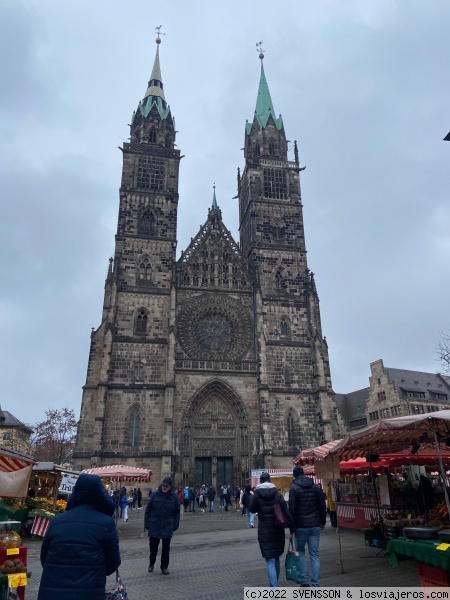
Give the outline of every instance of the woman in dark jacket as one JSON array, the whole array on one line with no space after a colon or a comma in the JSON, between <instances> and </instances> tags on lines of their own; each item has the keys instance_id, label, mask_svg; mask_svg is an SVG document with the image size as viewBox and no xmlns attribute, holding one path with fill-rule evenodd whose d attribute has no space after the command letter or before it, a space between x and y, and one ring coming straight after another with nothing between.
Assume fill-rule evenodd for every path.
<instances>
[{"instance_id":1,"label":"woman in dark jacket","mask_svg":"<svg viewBox=\"0 0 450 600\"><path fill-rule=\"evenodd\" d=\"M168 565L169 565L170 542L174 531L178 530L180 519L180 504L177 495L172 486L172 479L169 477L165 477L161 484L148 500L147 506L145 511L144 524L145 529L148 529L150 554L150 558L148 571L153 572L160 540L162 539L161 561L160 566L162 575L169 575Z\"/></svg>"},{"instance_id":2,"label":"woman in dark jacket","mask_svg":"<svg viewBox=\"0 0 450 600\"><path fill-rule=\"evenodd\" d=\"M274 512L273 505L276 503L280 504L283 512L287 519L292 522L290 514L285 501L282 495L271 482L269 473L263 472L260 477L260 483L257 487L250 506L250 510L253 514L258 513L258 539L261 552L266 561L266 565L269 582L271 587L277 587L280 573L280 556L284 553L285 543L285 534L284 527L274 523ZM294 528L292 528L290 533L294 533Z\"/></svg>"},{"instance_id":3,"label":"woman in dark jacket","mask_svg":"<svg viewBox=\"0 0 450 600\"><path fill-rule=\"evenodd\" d=\"M95 475L81 474L78 479L69 498L65 512L53 518L42 543L40 557L43 570L37 600L104 600L105 594L106 576L114 573L121 563L118 534L112 517L115 507L113 499L109 496L99 477Z\"/></svg>"}]
</instances>

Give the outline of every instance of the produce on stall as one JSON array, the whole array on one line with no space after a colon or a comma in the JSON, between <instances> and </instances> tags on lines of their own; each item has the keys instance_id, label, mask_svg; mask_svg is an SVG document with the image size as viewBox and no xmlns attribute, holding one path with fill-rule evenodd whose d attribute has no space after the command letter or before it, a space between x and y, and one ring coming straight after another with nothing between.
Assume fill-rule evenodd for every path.
<instances>
[{"instance_id":1,"label":"produce on stall","mask_svg":"<svg viewBox=\"0 0 450 600\"><path fill-rule=\"evenodd\" d=\"M0 488L1 492L0 509L0 598L7 597L9 589L16 590L19 600L24 600L27 581L30 574L27 574L27 548L21 545L20 533L27 518L28 509L24 504L24 498L27 494L28 484L32 465L34 461L32 457L11 450L0 446Z\"/></svg>"}]
</instances>

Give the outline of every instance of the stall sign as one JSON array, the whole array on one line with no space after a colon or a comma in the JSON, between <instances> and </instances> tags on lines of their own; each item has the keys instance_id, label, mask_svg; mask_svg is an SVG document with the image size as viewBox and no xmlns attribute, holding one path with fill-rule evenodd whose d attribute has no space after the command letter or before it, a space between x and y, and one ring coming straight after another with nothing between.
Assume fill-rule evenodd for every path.
<instances>
[{"instance_id":1,"label":"stall sign","mask_svg":"<svg viewBox=\"0 0 450 600\"><path fill-rule=\"evenodd\" d=\"M64 474L62 477L60 485L58 491L68 494L72 493L73 489L74 486L78 478L78 475L68 474Z\"/></svg>"},{"instance_id":2,"label":"stall sign","mask_svg":"<svg viewBox=\"0 0 450 600\"><path fill-rule=\"evenodd\" d=\"M27 584L27 574L25 573L19 573L15 574L8 574L8 586L11 588L15 588L21 586L26 586Z\"/></svg>"}]
</instances>

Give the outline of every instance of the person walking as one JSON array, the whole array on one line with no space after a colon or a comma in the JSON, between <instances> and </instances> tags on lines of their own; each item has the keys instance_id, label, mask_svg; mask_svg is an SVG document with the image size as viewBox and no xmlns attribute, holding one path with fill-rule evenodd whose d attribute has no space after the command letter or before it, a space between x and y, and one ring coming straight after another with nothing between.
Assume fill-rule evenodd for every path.
<instances>
[{"instance_id":1,"label":"person walking","mask_svg":"<svg viewBox=\"0 0 450 600\"><path fill-rule=\"evenodd\" d=\"M193 486L191 485L189 489L189 512L195 512L195 491Z\"/></svg>"},{"instance_id":2,"label":"person walking","mask_svg":"<svg viewBox=\"0 0 450 600\"><path fill-rule=\"evenodd\" d=\"M294 480L291 485L289 493L289 508L295 527L296 548L299 554L303 576L302 586L309 586L310 582L305 553L305 547L307 544L311 565L311 587L315 588L319 587L320 579L320 560L319 555L320 533L325 527L326 521L326 509L323 491L314 483L313 479L304 475L303 467L295 466L293 470Z\"/></svg>"},{"instance_id":3,"label":"person walking","mask_svg":"<svg viewBox=\"0 0 450 600\"><path fill-rule=\"evenodd\" d=\"M208 494L209 500L209 512L214 512L214 500L216 496L216 492L214 487L212 486L210 486Z\"/></svg>"},{"instance_id":4,"label":"person walking","mask_svg":"<svg viewBox=\"0 0 450 600\"><path fill-rule=\"evenodd\" d=\"M330 516L330 523L332 527L337 528L337 520L336 503L333 497L333 492L335 491L332 486L332 482L329 481L326 488L326 505L328 512Z\"/></svg>"},{"instance_id":5,"label":"person walking","mask_svg":"<svg viewBox=\"0 0 450 600\"><path fill-rule=\"evenodd\" d=\"M142 509L142 492L140 488L137 488L137 496L138 510Z\"/></svg>"},{"instance_id":6,"label":"person walking","mask_svg":"<svg viewBox=\"0 0 450 600\"><path fill-rule=\"evenodd\" d=\"M263 472L260 476L260 483L257 487L250 505L250 510L253 514L258 513L258 539L261 553L266 562L266 566L270 587L277 587L280 573L280 556L284 553L285 545L285 534L284 527L280 525L275 525L274 518L274 504L278 503L289 522L293 522L285 501L281 493L277 491L276 486L270 481L270 476L267 472ZM291 535L294 531L294 527L291 528Z\"/></svg>"},{"instance_id":7,"label":"person walking","mask_svg":"<svg viewBox=\"0 0 450 600\"><path fill-rule=\"evenodd\" d=\"M237 511L241 510L240 509L240 503L241 491L239 487L237 486L236 486L234 491L235 509Z\"/></svg>"},{"instance_id":8,"label":"person walking","mask_svg":"<svg viewBox=\"0 0 450 600\"><path fill-rule=\"evenodd\" d=\"M66 510L52 519L41 546L40 558L43 569L38 594L38 600L78 600L82 597L86 600L104 600L105 596L106 576L111 575L121 565L118 534L113 517L115 506L114 500L107 492L98 476L81 473L68 500Z\"/></svg>"},{"instance_id":9,"label":"person walking","mask_svg":"<svg viewBox=\"0 0 450 600\"><path fill-rule=\"evenodd\" d=\"M246 528L254 528L254 519L255 515L250 511L250 506L252 499L253 494L251 492L251 485L247 484L245 487L244 492L242 496L242 500L243 510L245 511L246 523Z\"/></svg>"},{"instance_id":10,"label":"person walking","mask_svg":"<svg viewBox=\"0 0 450 600\"><path fill-rule=\"evenodd\" d=\"M183 501L184 508L184 512L186 512L188 510L189 506L189 487L186 485L184 489L184 503Z\"/></svg>"},{"instance_id":11,"label":"person walking","mask_svg":"<svg viewBox=\"0 0 450 600\"><path fill-rule=\"evenodd\" d=\"M177 531L180 521L180 505L177 493L174 491L171 477L165 477L161 484L151 496L146 506L144 521L144 528L148 530L150 554L149 561L148 572L153 572L159 545L161 539L162 541L162 546L160 566L162 575L169 575L169 569L170 543L174 531Z\"/></svg>"},{"instance_id":12,"label":"person walking","mask_svg":"<svg viewBox=\"0 0 450 600\"><path fill-rule=\"evenodd\" d=\"M126 493L126 492L122 494L121 501L121 515L122 515L125 522L129 521L128 520L128 513L129 499Z\"/></svg>"}]
</instances>

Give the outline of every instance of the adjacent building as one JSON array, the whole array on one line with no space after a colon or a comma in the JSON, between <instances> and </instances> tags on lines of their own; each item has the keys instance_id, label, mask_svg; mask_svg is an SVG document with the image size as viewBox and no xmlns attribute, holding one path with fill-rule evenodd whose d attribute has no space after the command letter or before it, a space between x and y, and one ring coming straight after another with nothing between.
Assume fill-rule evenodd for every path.
<instances>
[{"instance_id":1,"label":"adjacent building","mask_svg":"<svg viewBox=\"0 0 450 600\"><path fill-rule=\"evenodd\" d=\"M30 437L32 433L32 429L20 421L9 412L1 409L0 406L0 446L20 453L28 454L30 449Z\"/></svg>"},{"instance_id":2,"label":"adjacent building","mask_svg":"<svg viewBox=\"0 0 450 600\"><path fill-rule=\"evenodd\" d=\"M347 430L363 427L379 420L403 415L422 414L450 408L450 377L437 373L431 373L385 367L381 359L370 364L371 372L369 379L369 387L347 394L336 394L335 401Z\"/></svg>"},{"instance_id":3,"label":"adjacent building","mask_svg":"<svg viewBox=\"0 0 450 600\"><path fill-rule=\"evenodd\" d=\"M74 469L117 463L150 467L157 478L170 473L178 484L244 484L253 469L290 467L299 450L337 438L339 431L331 381L327 344L321 328L319 300L313 273L308 268L303 221L299 155L296 142L291 145L293 160L288 159L288 146L283 119L275 113L260 53L261 71L254 117L244 125L244 166L238 172L239 238L237 242L224 223L215 189L205 203L205 221L177 260L178 203L189 201L178 196L181 151L175 145L176 130L161 76L158 37L155 60L148 87L131 120L130 141L122 145L123 163L115 253L108 266L101 325L92 333L86 383L84 387L74 459Z\"/></svg>"}]
</instances>

